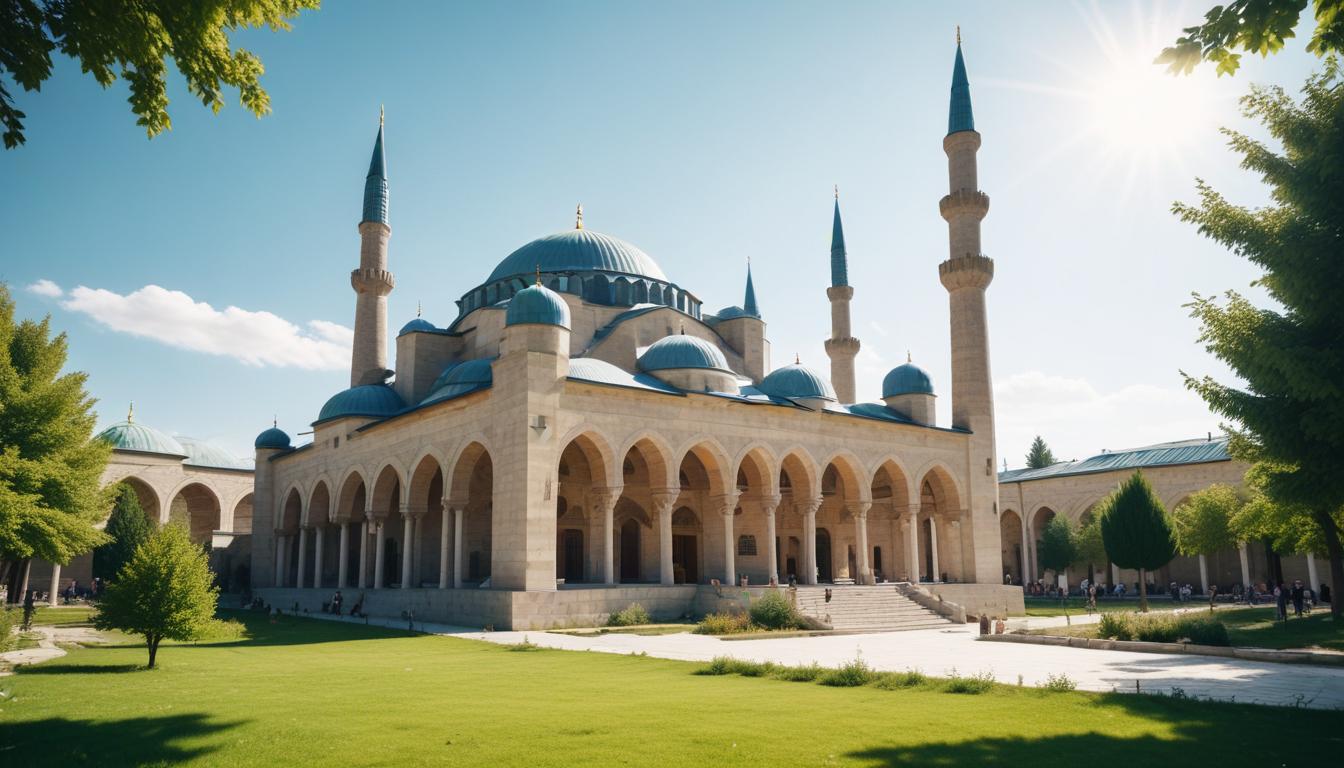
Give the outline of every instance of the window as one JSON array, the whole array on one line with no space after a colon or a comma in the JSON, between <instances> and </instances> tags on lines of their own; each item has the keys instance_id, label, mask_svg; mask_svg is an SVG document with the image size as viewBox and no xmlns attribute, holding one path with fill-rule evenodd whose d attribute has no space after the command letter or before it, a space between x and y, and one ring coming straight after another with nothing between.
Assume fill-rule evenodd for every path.
<instances>
[{"instance_id":1,"label":"window","mask_svg":"<svg viewBox=\"0 0 1344 768\"><path fill-rule=\"evenodd\" d=\"M757 549L755 536L747 534L739 536L738 545L738 550L737 554L740 556L753 556L757 555Z\"/></svg>"}]
</instances>

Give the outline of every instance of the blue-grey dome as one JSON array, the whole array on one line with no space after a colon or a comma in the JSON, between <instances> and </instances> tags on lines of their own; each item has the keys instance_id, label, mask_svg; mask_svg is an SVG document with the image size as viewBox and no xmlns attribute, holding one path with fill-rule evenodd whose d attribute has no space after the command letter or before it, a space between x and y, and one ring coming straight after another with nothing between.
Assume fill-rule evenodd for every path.
<instances>
[{"instance_id":1,"label":"blue-grey dome","mask_svg":"<svg viewBox=\"0 0 1344 768\"><path fill-rule=\"evenodd\" d=\"M652 371L676 369L710 369L731 372L722 351L709 342L696 337L682 334L664 337L648 347L638 360L638 367L644 371Z\"/></svg>"},{"instance_id":2,"label":"blue-grey dome","mask_svg":"<svg viewBox=\"0 0 1344 768\"><path fill-rule=\"evenodd\" d=\"M433 324L419 317L413 319L402 327L398 334L398 336L413 332L431 332L437 330Z\"/></svg>"},{"instance_id":3,"label":"blue-grey dome","mask_svg":"<svg viewBox=\"0 0 1344 768\"><path fill-rule=\"evenodd\" d=\"M284 431L272 426L258 435L254 443L254 447L258 449L287 449L291 447L291 439Z\"/></svg>"},{"instance_id":4,"label":"blue-grey dome","mask_svg":"<svg viewBox=\"0 0 1344 768\"><path fill-rule=\"evenodd\" d=\"M486 283L517 275L531 276L538 270L544 273L575 271L603 271L647 277L662 282L667 282L667 278L654 260L638 248L617 238L585 229L573 229L538 239L524 245L505 258L492 272Z\"/></svg>"},{"instance_id":5,"label":"blue-grey dome","mask_svg":"<svg viewBox=\"0 0 1344 768\"><path fill-rule=\"evenodd\" d=\"M506 315L506 325L531 324L543 324L570 328L570 314L567 302L557 293L539 284L520 290L509 302Z\"/></svg>"},{"instance_id":6,"label":"blue-grey dome","mask_svg":"<svg viewBox=\"0 0 1344 768\"><path fill-rule=\"evenodd\" d=\"M934 388L931 378L927 372L912 363L907 363L894 368L883 379L882 398L908 394L934 394Z\"/></svg>"},{"instance_id":7,"label":"blue-grey dome","mask_svg":"<svg viewBox=\"0 0 1344 768\"><path fill-rule=\"evenodd\" d=\"M187 455L184 464L203 467L233 469L246 469L251 467L248 463L231 454L225 449L210 442L184 436L180 436L176 439L183 447Z\"/></svg>"},{"instance_id":8,"label":"blue-grey dome","mask_svg":"<svg viewBox=\"0 0 1344 768\"><path fill-rule=\"evenodd\" d=\"M773 397L786 398L816 398L836 401L837 397L830 381L816 372L799 364L792 364L777 369L765 377L757 387L762 392Z\"/></svg>"},{"instance_id":9,"label":"blue-grey dome","mask_svg":"<svg viewBox=\"0 0 1344 768\"><path fill-rule=\"evenodd\" d=\"M355 416L380 418L392 415L403 409L405 405L398 394L390 387L384 384L369 384L350 388L336 394L326 402L319 413L318 422L346 416Z\"/></svg>"},{"instance_id":10,"label":"blue-grey dome","mask_svg":"<svg viewBox=\"0 0 1344 768\"><path fill-rule=\"evenodd\" d=\"M420 404L425 404L453 398L491 386L493 382L492 364L493 358L482 358L453 363L446 367L432 385L429 394Z\"/></svg>"},{"instance_id":11,"label":"blue-grey dome","mask_svg":"<svg viewBox=\"0 0 1344 768\"><path fill-rule=\"evenodd\" d=\"M99 434L98 438L111 444L114 449L160 454L182 457L187 456L187 452L177 440L151 427L127 421L115 424Z\"/></svg>"},{"instance_id":12,"label":"blue-grey dome","mask_svg":"<svg viewBox=\"0 0 1344 768\"><path fill-rule=\"evenodd\" d=\"M755 318L759 318L759 315L747 311L741 307L735 306L726 307L715 313L715 317L721 321L736 319L746 317Z\"/></svg>"}]
</instances>

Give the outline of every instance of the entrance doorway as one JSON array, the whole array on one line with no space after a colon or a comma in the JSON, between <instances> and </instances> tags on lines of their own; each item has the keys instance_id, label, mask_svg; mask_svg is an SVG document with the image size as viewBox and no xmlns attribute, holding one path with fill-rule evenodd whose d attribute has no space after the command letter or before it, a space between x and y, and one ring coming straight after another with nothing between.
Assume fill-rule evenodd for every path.
<instances>
[{"instance_id":1,"label":"entrance doorway","mask_svg":"<svg viewBox=\"0 0 1344 768\"><path fill-rule=\"evenodd\" d=\"M828 583L833 582L831 556L831 539L828 531L824 528L817 528L816 533L816 561L818 572L818 582Z\"/></svg>"},{"instance_id":2,"label":"entrance doorway","mask_svg":"<svg viewBox=\"0 0 1344 768\"><path fill-rule=\"evenodd\" d=\"M699 579L697 560L697 537L693 535L673 535L673 555L674 577L675 583L698 583Z\"/></svg>"},{"instance_id":3,"label":"entrance doorway","mask_svg":"<svg viewBox=\"0 0 1344 768\"><path fill-rule=\"evenodd\" d=\"M620 539L620 578L622 582L631 582L638 581L640 577L640 539L639 524L633 520L628 520L621 526Z\"/></svg>"},{"instance_id":4,"label":"entrance doorway","mask_svg":"<svg viewBox=\"0 0 1344 768\"><path fill-rule=\"evenodd\" d=\"M563 534L562 558L563 568L561 575L567 583L575 583L584 581L584 567L583 536L582 531L575 529L564 529Z\"/></svg>"}]
</instances>

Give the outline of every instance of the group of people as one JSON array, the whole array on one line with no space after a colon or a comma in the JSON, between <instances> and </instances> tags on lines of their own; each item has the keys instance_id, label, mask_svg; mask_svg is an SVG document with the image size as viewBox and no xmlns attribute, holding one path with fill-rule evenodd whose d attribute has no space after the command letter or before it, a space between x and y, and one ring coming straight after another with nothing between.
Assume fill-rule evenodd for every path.
<instances>
[{"instance_id":1,"label":"group of people","mask_svg":"<svg viewBox=\"0 0 1344 768\"><path fill-rule=\"evenodd\" d=\"M1309 613L1316 601L1316 593L1309 586L1305 586L1301 580L1294 580L1291 585L1286 585L1281 581L1274 589L1273 594L1275 598L1278 620L1287 621L1287 608L1290 603L1294 610L1294 615L1300 617Z\"/></svg>"}]
</instances>

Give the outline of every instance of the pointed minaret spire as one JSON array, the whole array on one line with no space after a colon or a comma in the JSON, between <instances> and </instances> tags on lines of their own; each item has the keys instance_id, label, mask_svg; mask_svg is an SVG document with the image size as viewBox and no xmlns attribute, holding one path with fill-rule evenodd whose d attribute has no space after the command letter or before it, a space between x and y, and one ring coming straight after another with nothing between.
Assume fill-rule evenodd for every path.
<instances>
[{"instance_id":1,"label":"pointed minaret spire","mask_svg":"<svg viewBox=\"0 0 1344 768\"><path fill-rule=\"evenodd\" d=\"M747 272L747 276L743 309L748 314L755 317L760 317L760 313L758 308L751 271L750 260L748 257Z\"/></svg>"},{"instance_id":2,"label":"pointed minaret spire","mask_svg":"<svg viewBox=\"0 0 1344 768\"><path fill-rule=\"evenodd\" d=\"M859 340L853 337L851 331L850 303L855 290L848 284L847 265L847 254L839 209L837 185L834 191L835 195L831 252L831 285L827 289L827 295L831 305L832 325L832 334L824 343L826 351L831 361L831 382L841 403L852 403L856 402L855 385L855 358L860 348Z\"/></svg>"},{"instance_id":3,"label":"pointed minaret spire","mask_svg":"<svg viewBox=\"0 0 1344 768\"><path fill-rule=\"evenodd\" d=\"M388 224L388 200L389 194L384 147L384 113L380 107L380 121L365 186L362 222L374 222Z\"/></svg>"},{"instance_id":4,"label":"pointed minaret spire","mask_svg":"<svg viewBox=\"0 0 1344 768\"><path fill-rule=\"evenodd\" d=\"M969 83L961 47L961 38L958 26L957 31L957 44L950 101L948 135L963 131L975 131Z\"/></svg>"},{"instance_id":5,"label":"pointed minaret spire","mask_svg":"<svg viewBox=\"0 0 1344 768\"><path fill-rule=\"evenodd\" d=\"M351 386L385 383L391 372L387 368L387 348L386 298L394 286L393 276L388 270L388 241L391 230L388 221L388 186L384 145L384 114L380 107L380 121L364 190L363 216L358 227L361 240L359 267L351 272L351 284L357 296L352 349Z\"/></svg>"},{"instance_id":6,"label":"pointed minaret spire","mask_svg":"<svg viewBox=\"0 0 1344 768\"><path fill-rule=\"evenodd\" d=\"M831 285L835 287L848 286L847 265L847 254L840 211L838 201L838 186L836 186L835 196L831 250Z\"/></svg>"}]
</instances>

